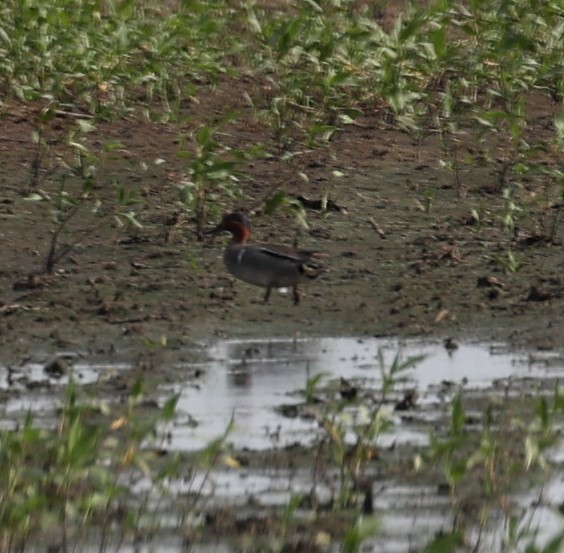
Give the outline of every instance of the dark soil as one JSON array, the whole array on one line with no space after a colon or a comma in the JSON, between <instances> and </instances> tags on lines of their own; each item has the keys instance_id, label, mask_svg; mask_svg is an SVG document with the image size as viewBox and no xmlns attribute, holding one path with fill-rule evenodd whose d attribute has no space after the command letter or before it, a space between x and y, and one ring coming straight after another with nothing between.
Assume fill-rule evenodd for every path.
<instances>
[{"instance_id":1,"label":"dark soil","mask_svg":"<svg viewBox=\"0 0 564 553\"><path fill-rule=\"evenodd\" d=\"M246 199L222 202L224 210L251 210L255 239L285 243L298 239L301 246L327 252L331 271L308 287L301 305L294 306L290 298L273 294L269 305L262 305L263 291L234 280L221 265L222 240L197 241L193 219L178 202L178 186L188 170L178 155L178 135L223 109L238 109L242 117L227 129L225 139L241 148L252 143L270 144L270 133L245 110L241 95L248 83L239 80L224 83L186 110L196 117L179 132L178 126L142 122L138 119L101 123L91 137L90 148L101 153L106 142L122 143L111 155L103 153L95 180L103 216L93 217L88 206L78 210L59 240L61 247L73 246L48 275L43 272L53 226L48 204L25 201L34 188L30 181L37 148L31 139L39 106L8 106L3 110L0 143L2 266L0 270L0 352L5 362L13 363L37 352L51 353L63 349L102 353L143 349L142 339L166 336L171 350L195 338L218 336L319 334L402 335L444 335L505 340L517 346L549 348L559 345L563 330L564 296L564 254L561 243L561 204L552 202L540 176L526 180L516 192L515 230L507 230L502 221L509 207L498 188L498 164L471 165L461 171L461 186L454 186L452 175L437 166L441 153L439 140L431 135L421 142L368 116L337 133L328 149L305 149L288 162L275 158L254 160L242 168L242 186ZM279 187L293 195L319 201L326 193L343 211L307 211L308 231L302 230L292 216L279 211L268 217L261 213L262 201ZM39 189L54 191L60 181L62 159L69 155L63 144L72 114L54 119L48 130L49 149L41 164ZM135 192L142 203L132 207L144 228L131 230L116 228L109 206L114 196L114 181ZM509 252L519 261L520 269L512 272L506 268ZM536 106L541 114L549 113L553 106ZM472 216L472 209L481 214L479 225Z\"/></svg>"}]
</instances>

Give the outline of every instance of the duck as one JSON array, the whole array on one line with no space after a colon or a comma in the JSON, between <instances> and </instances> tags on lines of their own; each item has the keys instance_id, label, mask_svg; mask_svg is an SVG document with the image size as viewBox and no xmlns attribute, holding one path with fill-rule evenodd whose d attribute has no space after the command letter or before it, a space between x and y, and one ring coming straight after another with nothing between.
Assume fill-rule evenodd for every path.
<instances>
[{"instance_id":1,"label":"duck","mask_svg":"<svg viewBox=\"0 0 564 553\"><path fill-rule=\"evenodd\" d=\"M226 247L223 254L223 261L228 271L237 278L247 283L267 289L263 301L268 304L272 288L279 288L292 287L294 305L299 304L301 298L298 285L316 278L328 269L319 261L327 255L317 251L304 250L282 245L249 242L252 226L250 220L242 213L235 212L224 215L220 223L207 232L214 235L223 232L231 232L231 238Z\"/></svg>"}]
</instances>

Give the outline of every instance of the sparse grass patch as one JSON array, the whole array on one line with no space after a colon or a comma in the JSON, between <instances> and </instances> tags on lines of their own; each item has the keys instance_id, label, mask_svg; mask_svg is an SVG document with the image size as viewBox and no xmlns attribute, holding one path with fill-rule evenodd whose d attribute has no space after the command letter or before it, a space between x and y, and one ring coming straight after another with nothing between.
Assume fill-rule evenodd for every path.
<instances>
[{"instance_id":1,"label":"sparse grass patch","mask_svg":"<svg viewBox=\"0 0 564 553\"><path fill-rule=\"evenodd\" d=\"M192 517L203 499L201 492L208 481L211 470L219 463L227 464L236 462L224 453L232 424L228 425L223 434L210 442L197 456L187 460L178 453L166 451L167 432L176 417L177 395L170 396L159 406L146 404L146 385L140 378L133 383L122 403L96 399L72 379L67 385L55 419L47 425L30 413L15 428L2 430L0 436L0 552L25 551L41 543L62 551L80 551L95 548L101 552L111 550L120 544L141 542L163 527L163 510L173 504L170 480L181 478L189 484L187 496L169 515L179 524Z\"/></svg>"},{"instance_id":2,"label":"sparse grass patch","mask_svg":"<svg viewBox=\"0 0 564 553\"><path fill-rule=\"evenodd\" d=\"M0 490L0 550L5 551L25 550L40 532L48 540L52 539L58 548L66 551L86 538L93 527L102 528L102 538L114 528L115 521L119 521L122 535L137 532L139 516L146 514L142 507L131 501L129 484L142 476L152 481L152 486L159 487L159 472L153 468L155 454L147 445L154 442L157 425L171 421L175 413L176 397L171 398L164 406L161 412L150 416L139 416L144 411L141 403L143 384L138 380L131 390L127 402L120 408L101 402L93 402L84 397L80 388L71 381L68 385L63 403L53 428L43 428L30 413L18 428L0 432L1 479Z\"/></svg>"},{"instance_id":3,"label":"sparse grass patch","mask_svg":"<svg viewBox=\"0 0 564 553\"><path fill-rule=\"evenodd\" d=\"M558 423L564 411L564 397L561 388L557 383L552 396L541 395L528 401L527 410L532 410L530 414L519 413L511 404L511 396L490 401L481 415L479 428L472 428L471 416L465 411L463 391L456 394L450 406L450 427L445 435L434 437L427 459L432 462L441 464L450 489L454 515L453 533L461 537L468 533L467 542L472 542L473 550L479 550L493 536L501 552L522 551L545 551L536 540L536 530L524 516L520 514L511 496L516 491L516 484L525 478L527 473L536 469L546 482L556 468L549 460L548 453L551 447L559 441ZM564 541L564 532L556 532L546 546L546 551L556 551ZM501 529L510 529L505 534Z\"/></svg>"}]
</instances>

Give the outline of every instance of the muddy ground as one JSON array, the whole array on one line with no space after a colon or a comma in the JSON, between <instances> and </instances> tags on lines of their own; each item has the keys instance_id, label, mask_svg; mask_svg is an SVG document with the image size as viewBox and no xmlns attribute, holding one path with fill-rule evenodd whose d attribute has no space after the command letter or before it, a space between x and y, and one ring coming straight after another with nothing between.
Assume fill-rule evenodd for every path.
<instances>
[{"instance_id":1,"label":"muddy ground","mask_svg":"<svg viewBox=\"0 0 564 553\"><path fill-rule=\"evenodd\" d=\"M43 272L53 226L49 205L25 200L34 189L55 190L64 172L62 162L69 154L62 142L76 119L72 113L61 113L47 126L48 147L39 168L40 184L34 187L31 177L38 149L31 138L41 105L5 105L0 116L0 229L2 256L0 271L0 357L2 364L18 367L30 361L46 362L60 351L75 352L88 358L124 359L140 365L146 361L170 374L170 361L191 360L190 344L218 337L328 335L453 337L459 339L487 339L506 342L515 348L561 349L564 326L564 252L562 246L562 205L555 190L546 191L540 174L523 180L516 193L516 228L509 231L502 222L509 208L499 189L500 162L476 162L461 169L461 188L438 162L442 155L440 139L432 133L420 140L382 121L378 114L366 115L336 134L328 147L312 149L300 145L289 162L276 157L250 160L240 167L244 198L220 200L223 211L243 210L251 214L256 240L292 243L327 253L330 271L306 288L300 306L293 306L290 296L273 293L269 305L262 304L263 291L228 276L220 259L226 239L198 241L192 216L178 201L178 189L187 172L186 162L178 156L179 138L205 120L236 109L240 117L226 128L224 140L235 147L272 144L269 130L256 119L242 98L249 81L235 78L185 106L183 123L156 124L139 116L97 125L87 144L101 156L95 180L95 193L102 201L100 214L94 216L87 205L77 212L59 242L73 247L49 275ZM280 210L269 216L262 213L263 201L280 187L289 194L319 200L326 194L343 209L323 213L307 208L308 231L301 229L292 215ZM132 207L143 228L118 228L109 207L116 181L135 192L141 202ZM529 132L544 133L555 106L535 104ZM211 517L210 527L227 532L234 513L225 513L225 519ZM510 250L522 266L511 272L504 264ZM308 462L309 452L292 455L292 463ZM122 144L110 154L102 153L105 142ZM552 168L560 166L556 153L543 161ZM472 209L480 213L480 225L471 217ZM476 146L462 142L462 151Z\"/></svg>"},{"instance_id":2,"label":"muddy ground","mask_svg":"<svg viewBox=\"0 0 564 553\"><path fill-rule=\"evenodd\" d=\"M222 106L240 110L240 119L226 130L225 141L240 146L270 143L269 131L244 110L242 95L246 82L229 83L218 86L204 102L186 107L189 122L181 125L147 123L134 118L99 124L89 140L89 147L99 152L108 141L122 144L113 154L100 154L95 193L102 200L101 217L93 218L88 205L78 211L60 240L61 246L72 244L72 250L59 261L52 275L42 274L52 228L49 205L26 201L37 147L31 139L40 106L4 106L0 145L2 265L0 269L0 353L5 362L64 349L97 352L143 349L143 340L166 336L172 350L195 338L216 336L322 334L474 336L507 341L517 346L548 348L561 346L564 308L564 252L562 246L562 207L555 190L546 191L542 175L528 177L516 193L515 230L505 228L502 221L509 209L498 188L499 168L495 162L469 165L461 171L462 191L454 185L452 175L437 165L441 155L440 139L432 134L421 141L387 125L367 116L337 133L328 148L302 148L292 160L260 159L241 165L241 182L246 198L220 201L224 211L251 210L255 239L285 243L299 239L299 245L328 253L330 272L306 288L302 304L296 307L289 298L273 294L269 305L262 305L262 291L228 276L220 259L225 240L197 241L191 214L186 214L178 201L178 187L187 174L186 164L178 155L179 125L183 134L207 116L217 116ZM308 232L283 210L267 217L260 212L263 200L277 187L318 201L325 194L346 210L323 214L307 210ZM40 165L40 189L54 190L61 181L62 161L70 156L62 144L74 116L62 114L54 119L46 133L49 145ZM114 194L114 181L137 194L142 203L132 207L144 228L131 230L116 228L111 212L103 212ZM504 266L510 250L522 267L513 273ZM554 106L538 106L538 120L545 122ZM560 162L556 154L545 162L556 169ZM471 218L472 209L480 213L480 226Z\"/></svg>"}]
</instances>

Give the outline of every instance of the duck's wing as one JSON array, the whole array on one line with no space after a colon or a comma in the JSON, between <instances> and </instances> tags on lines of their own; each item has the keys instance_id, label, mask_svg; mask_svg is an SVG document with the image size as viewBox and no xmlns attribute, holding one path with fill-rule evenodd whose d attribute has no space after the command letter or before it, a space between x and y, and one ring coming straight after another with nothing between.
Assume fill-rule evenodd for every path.
<instances>
[{"instance_id":1,"label":"duck's wing","mask_svg":"<svg viewBox=\"0 0 564 553\"><path fill-rule=\"evenodd\" d=\"M310 262L325 257L327 256L317 251L301 250L281 245L263 244L256 244L255 247L262 253L280 259L292 261L298 264Z\"/></svg>"},{"instance_id":2,"label":"duck's wing","mask_svg":"<svg viewBox=\"0 0 564 553\"><path fill-rule=\"evenodd\" d=\"M319 261L328 256L317 251L301 250L281 245L261 244L257 246L257 250L261 255L265 255L290 264L296 267L299 272L309 278L315 278L321 274L327 272L328 268Z\"/></svg>"}]
</instances>

